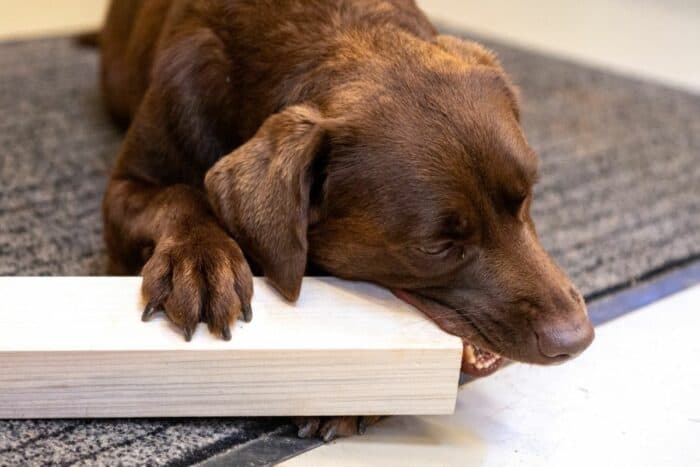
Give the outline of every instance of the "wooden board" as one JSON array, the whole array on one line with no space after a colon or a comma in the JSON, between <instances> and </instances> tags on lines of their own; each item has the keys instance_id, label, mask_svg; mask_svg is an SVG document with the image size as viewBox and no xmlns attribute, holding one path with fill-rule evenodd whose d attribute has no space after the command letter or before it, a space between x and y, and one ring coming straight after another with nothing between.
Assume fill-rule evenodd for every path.
<instances>
[{"instance_id":1,"label":"wooden board","mask_svg":"<svg viewBox=\"0 0 700 467\"><path fill-rule=\"evenodd\" d=\"M67 418L209 416L368 415L381 414L445 414L454 411L462 349L461 340L442 331L416 311L379 287L327 278L306 278L301 298L295 306L284 301L261 279L256 279L253 323L237 323L230 343L217 339L201 324L190 344L161 316L148 323L141 323L140 278L0 278L0 418Z\"/></svg>"}]
</instances>

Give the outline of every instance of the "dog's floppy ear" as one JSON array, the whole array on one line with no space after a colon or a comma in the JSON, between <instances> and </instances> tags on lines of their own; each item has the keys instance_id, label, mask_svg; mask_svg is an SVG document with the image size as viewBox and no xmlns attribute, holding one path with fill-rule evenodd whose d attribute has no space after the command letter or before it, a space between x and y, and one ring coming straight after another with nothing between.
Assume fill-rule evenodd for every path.
<instances>
[{"instance_id":1,"label":"dog's floppy ear","mask_svg":"<svg viewBox=\"0 0 700 467\"><path fill-rule=\"evenodd\" d=\"M324 138L324 131L321 127L322 118L317 109L307 105L292 106L268 118L252 139L232 153L222 158L207 174L205 184L210 202L218 216L246 253L258 263L268 279L286 299L294 302L298 297L306 267L308 246L307 236L309 201L312 182L312 166Z\"/></svg>"}]
</instances>

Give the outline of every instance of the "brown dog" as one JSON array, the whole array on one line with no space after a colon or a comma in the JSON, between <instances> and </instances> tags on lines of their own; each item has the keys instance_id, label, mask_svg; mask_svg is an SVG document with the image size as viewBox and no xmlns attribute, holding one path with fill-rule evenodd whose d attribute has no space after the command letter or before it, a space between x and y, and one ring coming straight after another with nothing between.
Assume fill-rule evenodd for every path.
<instances>
[{"instance_id":1,"label":"brown dog","mask_svg":"<svg viewBox=\"0 0 700 467\"><path fill-rule=\"evenodd\" d=\"M121 0L113 2L102 37L104 94L112 116L130 126L104 202L105 229L113 273L143 273L143 293L149 304L144 317L161 310L190 338L200 320L228 340L232 320L251 320L252 271L263 273L288 300L296 300L305 273L313 272L378 283L391 289L465 342L464 371L481 376L496 370L503 358L542 364L557 363L578 355L594 337L581 295L540 246L529 212L538 163L520 128L517 95L494 55L475 43L439 35L411 0ZM333 419L320 428L325 437L353 433L359 427L356 418ZM319 428L318 419L305 423L302 434L313 435Z\"/></svg>"}]
</instances>

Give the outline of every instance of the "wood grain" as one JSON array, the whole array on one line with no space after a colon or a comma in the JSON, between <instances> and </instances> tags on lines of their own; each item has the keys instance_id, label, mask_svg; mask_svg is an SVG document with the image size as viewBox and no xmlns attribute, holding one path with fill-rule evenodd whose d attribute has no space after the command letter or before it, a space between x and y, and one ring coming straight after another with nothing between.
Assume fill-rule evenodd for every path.
<instances>
[{"instance_id":1,"label":"wood grain","mask_svg":"<svg viewBox=\"0 0 700 467\"><path fill-rule=\"evenodd\" d=\"M140 278L0 278L0 418L24 418L344 415L405 414L445 414L454 411L462 348L460 339L444 333L423 316L379 287L327 278L307 278L298 304L285 303L262 279L256 279L253 323L237 323L231 343L214 338L202 324L190 344L162 317L145 324L141 322Z\"/></svg>"}]
</instances>

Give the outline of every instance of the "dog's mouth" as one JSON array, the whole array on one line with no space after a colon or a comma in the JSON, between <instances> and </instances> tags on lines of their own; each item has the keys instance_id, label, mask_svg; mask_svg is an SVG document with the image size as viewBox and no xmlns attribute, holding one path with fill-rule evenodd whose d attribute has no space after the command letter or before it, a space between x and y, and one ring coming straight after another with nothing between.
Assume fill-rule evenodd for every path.
<instances>
[{"instance_id":1,"label":"dog's mouth","mask_svg":"<svg viewBox=\"0 0 700 467\"><path fill-rule=\"evenodd\" d=\"M493 346L486 335L478 328L476 324L454 310L433 300L402 290L397 289L392 292L400 299L421 311L445 331L461 338L463 343L462 372L478 377L487 376L498 370L506 360L500 355L492 350Z\"/></svg>"}]
</instances>

